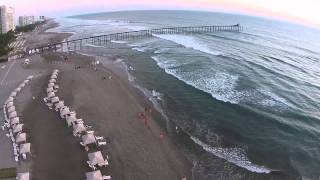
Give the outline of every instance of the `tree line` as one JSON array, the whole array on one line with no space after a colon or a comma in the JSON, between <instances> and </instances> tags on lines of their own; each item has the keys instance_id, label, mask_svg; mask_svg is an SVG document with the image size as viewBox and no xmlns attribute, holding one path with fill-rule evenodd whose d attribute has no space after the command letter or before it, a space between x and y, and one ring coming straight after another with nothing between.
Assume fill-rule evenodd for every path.
<instances>
[{"instance_id":1,"label":"tree line","mask_svg":"<svg viewBox=\"0 0 320 180\"><path fill-rule=\"evenodd\" d=\"M11 30L6 33L0 34L0 57L8 55L9 52L13 50L13 48L11 48L10 49L9 44L16 40L17 34L24 32L28 32L32 31L38 26L45 23L46 22L36 22L36 23L24 26L17 26L14 31Z\"/></svg>"}]
</instances>

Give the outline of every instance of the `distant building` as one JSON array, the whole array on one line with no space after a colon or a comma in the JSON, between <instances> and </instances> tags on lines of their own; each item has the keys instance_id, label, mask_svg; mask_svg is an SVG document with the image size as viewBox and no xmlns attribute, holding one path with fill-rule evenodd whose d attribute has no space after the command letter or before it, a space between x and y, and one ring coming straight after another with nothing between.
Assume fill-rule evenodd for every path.
<instances>
[{"instance_id":1,"label":"distant building","mask_svg":"<svg viewBox=\"0 0 320 180\"><path fill-rule=\"evenodd\" d=\"M36 23L35 22L35 17L33 16L19 16L19 26L24 26L32 24Z\"/></svg>"},{"instance_id":2,"label":"distant building","mask_svg":"<svg viewBox=\"0 0 320 180\"><path fill-rule=\"evenodd\" d=\"M41 21L45 21L46 19L46 17L44 16L39 16L39 20Z\"/></svg>"},{"instance_id":3,"label":"distant building","mask_svg":"<svg viewBox=\"0 0 320 180\"><path fill-rule=\"evenodd\" d=\"M11 30L14 30L15 28L15 11L13 7L4 6L0 6L0 33L6 33Z\"/></svg>"}]
</instances>

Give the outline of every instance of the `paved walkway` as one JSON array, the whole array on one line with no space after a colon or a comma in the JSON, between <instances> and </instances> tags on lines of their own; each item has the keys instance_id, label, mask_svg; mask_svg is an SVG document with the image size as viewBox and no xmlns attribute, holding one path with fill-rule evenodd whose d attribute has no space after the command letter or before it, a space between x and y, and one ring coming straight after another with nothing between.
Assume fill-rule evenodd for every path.
<instances>
[{"instance_id":1,"label":"paved walkway","mask_svg":"<svg viewBox=\"0 0 320 180\"><path fill-rule=\"evenodd\" d=\"M13 61L2 63L0 63L0 106L0 125L3 125L4 121L3 110L3 105L5 101L9 96L10 94L27 76L32 75L36 76L39 75L39 72L25 68L22 64L23 60L13 60ZM14 160L12 143L11 142L6 136L7 131L2 131L2 129L0 129L0 169L3 168L13 167L17 166L17 164ZM35 59L39 59L39 57L34 57Z\"/></svg>"}]
</instances>

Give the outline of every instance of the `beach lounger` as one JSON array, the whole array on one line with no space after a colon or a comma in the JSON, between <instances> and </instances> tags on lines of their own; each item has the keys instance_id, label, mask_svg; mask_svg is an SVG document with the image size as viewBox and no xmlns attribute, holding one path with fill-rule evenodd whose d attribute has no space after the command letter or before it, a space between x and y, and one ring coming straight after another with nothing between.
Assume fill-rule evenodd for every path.
<instances>
[{"instance_id":1,"label":"beach lounger","mask_svg":"<svg viewBox=\"0 0 320 180\"><path fill-rule=\"evenodd\" d=\"M96 170L97 168L93 165L89 162L91 161L86 161L86 162L90 168L93 168L91 169Z\"/></svg>"},{"instance_id":2,"label":"beach lounger","mask_svg":"<svg viewBox=\"0 0 320 180\"><path fill-rule=\"evenodd\" d=\"M104 138L103 136L95 136L96 139L101 141L105 139Z\"/></svg>"},{"instance_id":3,"label":"beach lounger","mask_svg":"<svg viewBox=\"0 0 320 180\"><path fill-rule=\"evenodd\" d=\"M106 160L105 159L104 163L98 164L99 168L100 167L106 166L105 167L109 165L108 161Z\"/></svg>"},{"instance_id":4,"label":"beach lounger","mask_svg":"<svg viewBox=\"0 0 320 180\"><path fill-rule=\"evenodd\" d=\"M105 141L98 141L97 144L98 142L98 146L103 146L107 144Z\"/></svg>"},{"instance_id":5,"label":"beach lounger","mask_svg":"<svg viewBox=\"0 0 320 180\"><path fill-rule=\"evenodd\" d=\"M111 176L107 175L109 176L104 175L103 178L103 180L111 180Z\"/></svg>"}]
</instances>

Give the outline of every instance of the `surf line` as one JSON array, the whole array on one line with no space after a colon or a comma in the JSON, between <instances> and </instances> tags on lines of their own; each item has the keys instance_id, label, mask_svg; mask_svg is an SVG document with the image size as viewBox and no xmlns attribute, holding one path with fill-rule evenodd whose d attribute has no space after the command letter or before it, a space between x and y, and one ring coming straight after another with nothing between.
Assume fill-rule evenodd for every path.
<instances>
[{"instance_id":1,"label":"surf line","mask_svg":"<svg viewBox=\"0 0 320 180\"><path fill-rule=\"evenodd\" d=\"M14 65L16 61L17 60L13 60L13 61L9 67L2 80L1 81L0 85L3 85L4 80L6 79L10 71Z\"/></svg>"}]
</instances>

